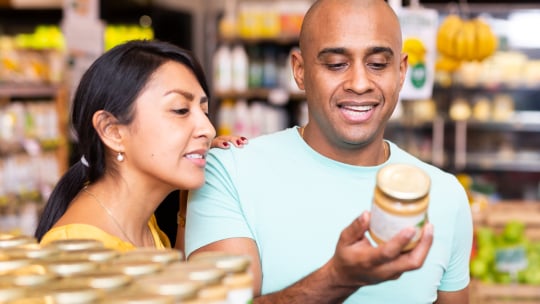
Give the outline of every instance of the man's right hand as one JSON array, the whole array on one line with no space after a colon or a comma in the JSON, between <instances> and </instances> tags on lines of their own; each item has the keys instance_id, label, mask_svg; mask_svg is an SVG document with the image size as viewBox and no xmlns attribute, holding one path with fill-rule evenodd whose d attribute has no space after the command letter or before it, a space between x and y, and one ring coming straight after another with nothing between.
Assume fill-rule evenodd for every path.
<instances>
[{"instance_id":1,"label":"man's right hand","mask_svg":"<svg viewBox=\"0 0 540 304\"><path fill-rule=\"evenodd\" d=\"M426 223L423 228L422 236L417 245L411 251L402 252L416 232L413 227L404 229L387 243L374 247L365 234L369 227L370 217L369 212L365 212L341 232L333 258L325 265L337 284L342 287L355 289L367 285L376 284L383 281L398 279L404 272L417 269L422 266L431 247L433 239L433 227L431 223Z\"/></svg>"}]
</instances>

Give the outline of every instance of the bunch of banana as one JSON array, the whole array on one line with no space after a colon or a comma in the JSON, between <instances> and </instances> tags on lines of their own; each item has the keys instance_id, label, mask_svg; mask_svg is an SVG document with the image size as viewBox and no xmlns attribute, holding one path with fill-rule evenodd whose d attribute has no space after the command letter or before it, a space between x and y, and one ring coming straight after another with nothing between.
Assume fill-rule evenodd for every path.
<instances>
[{"instance_id":1,"label":"bunch of banana","mask_svg":"<svg viewBox=\"0 0 540 304\"><path fill-rule=\"evenodd\" d=\"M498 44L497 36L493 32L488 24L480 18L465 20L454 14L450 14L443 21L439 27L437 35L437 49L441 56L435 67L444 70L456 70L461 61L481 61L490 56L496 51Z\"/></svg>"}]
</instances>

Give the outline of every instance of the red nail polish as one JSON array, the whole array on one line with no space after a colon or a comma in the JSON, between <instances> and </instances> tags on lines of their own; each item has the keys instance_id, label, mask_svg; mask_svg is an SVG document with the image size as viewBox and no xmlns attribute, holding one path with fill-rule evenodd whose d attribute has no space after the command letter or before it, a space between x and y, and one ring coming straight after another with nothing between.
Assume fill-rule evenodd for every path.
<instances>
[{"instance_id":1,"label":"red nail polish","mask_svg":"<svg viewBox=\"0 0 540 304\"><path fill-rule=\"evenodd\" d=\"M229 145L229 143L228 142L224 142L223 145L224 147L228 147Z\"/></svg>"},{"instance_id":2,"label":"red nail polish","mask_svg":"<svg viewBox=\"0 0 540 304\"><path fill-rule=\"evenodd\" d=\"M246 141L248 139L245 137L241 137L242 142L243 141Z\"/></svg>"},{"instance_id":3,"label":"red nail polish","mask_svg":"<svg viewBox=\"0 0 540 304\"><path fill-rule=\"evenodd\" d=\"M239 145L243 144L242 143L242 141L240 140L236 140L236 143Z\"/></svg>"}]
</instances>

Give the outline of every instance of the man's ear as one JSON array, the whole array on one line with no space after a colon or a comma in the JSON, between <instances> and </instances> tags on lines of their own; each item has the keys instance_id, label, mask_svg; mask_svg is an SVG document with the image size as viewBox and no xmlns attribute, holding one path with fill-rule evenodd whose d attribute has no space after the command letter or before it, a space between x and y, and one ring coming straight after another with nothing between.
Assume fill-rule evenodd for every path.
<instances>
[{"instance_id":1,"label":"man's ear","mask_svg":"<svg viewBox=\"0 0 540 304\"><path fill-rule=\"evenodd\" d=\"M297 85L299 89L304 90L304 69L303 58L300 50L299 49L295 49L291 51L291 59L290 57L293 76Z\"/></svg>"},{"instance_id":2,"label":"man's ear","mask_svg":"<svg viewBox=\"0 0 540 304\"><path fill-rule=\"evenodd\" d=\"M104 110L100 110L93 114L92 122L95 129L104 144L114 151L121 152L123 151L122 140L122 133L120 129L121 125L118 122L117 118L112 114Z\"/></svg>"}]
</instances>

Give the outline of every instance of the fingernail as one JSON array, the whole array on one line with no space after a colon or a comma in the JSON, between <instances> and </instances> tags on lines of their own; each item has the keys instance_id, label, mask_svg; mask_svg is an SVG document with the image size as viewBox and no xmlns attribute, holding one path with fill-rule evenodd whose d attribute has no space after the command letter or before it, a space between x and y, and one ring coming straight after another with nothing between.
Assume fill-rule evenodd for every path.
<instances>
[{"instance_id":1,"label":"fingernail","mask_svg":"<svg viewBox=\"0 0 540 304\"><path fill-rule=\"evenodd\" d=\"M228 142L224 142L223 145L224 147L228 147L229 145L229 143Z\"/></svg>"},{"instance_id":2,"label":"fingernail","mask_svg":"<svg viewBox=\"0 0 540 304\"><path fill-rule=\"evenodd\" d=\"M236 142L239 146L240 144L241 146L242 142L241 140L237 140Z\"/></svg>"},{"instance_id":3,"label":"fingernail","mask_svg":"<svg viewBox=\"0 0 540 304\"><path fill-rule=\"evenodd\" d=\"M242 142L243 141L246 141L248 139L245 137L241 137Z\"/></svg>"}]
</instances>

